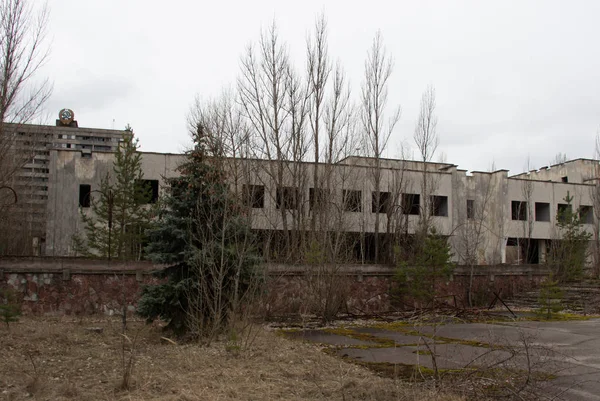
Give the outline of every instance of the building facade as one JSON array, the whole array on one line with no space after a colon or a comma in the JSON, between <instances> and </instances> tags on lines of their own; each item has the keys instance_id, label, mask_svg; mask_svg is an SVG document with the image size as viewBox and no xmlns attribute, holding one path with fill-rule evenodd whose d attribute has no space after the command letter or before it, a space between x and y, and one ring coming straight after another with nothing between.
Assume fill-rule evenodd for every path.
<instances>
[{"instance_id":1,"label":"building facade","mask_svg":"<svg viewBox=\"0 0 600 401\"><path fill-rule=\"evenodd\" d=\"M372 263L378 258L376 253L393 253L391 245L374 252L375 243L387 244L390 238L411 237L425 217L436 232L449 238L455 261L460 264L510 264L543 263L552 242L560 239L561 234L557 227L558 211L568 207L580 214L585 230L595 235L598 230L594 204L598 161L579 159L512 176L505 170L490 172L468 172L448 163L427 163L387 159L381 160L377 175L374 158L351 156L332 164L299 163L248 159L226 159L224 165L228 171L232 189L242 197L251 217L252 228L263 234L317 229L329 232L345 232L352 241L349 257L355 262ZM84 229L79 212L89 213L89 202L93 191L99 189L101 179L112 170L115 150L125 131L101 130L60 125L56 127L32 126L20 128L20 132L35 132L45 135L45 144L24 171L24 175L44 179L18 188L40 196L36 203L41 211L36 222L39 254L50 256L74 256L73 237ZM164 179L178 175L176 169L183 160L184 155L142 152L143 175L157 198L164 190ZM379 191L375 190L375 176L380 177ZM314 168L318 171L318 185L314 185Z\"/></svg>"},{"instance_id":2,"label":"building facade","mask_svg":"<svg viewBox=\"0 0 600 401\"><path fill-rule=\"evenodd\" d=\"M284 163L287 174L281 186L276 182L272 161L228 159L226 165L230 172L232 187L242 196L251 213L252 228L264 233L310 229L311 219L319 206L327 210L319 219L319 228L328 231L344 231L355 238L354 262L373 263L373 237L376 231L382 236L397 234L413 235L425 212L438 233L449 237L457 263L503 264L543 263L551 243L561 238L557 225L558 211L567 206L580 213L586 231L594 233L596 229L593 196L596 186L590 183L596 162L588 160L575 160L540 171L509 177L506 170L468 173L451 164L431 163L423 167L422 163L399 160L385 160L381 169L380 201L378 206L372 177L373 159L352 156L333 165L318 165L320 172L328 172L327 185L319 185L327 194L316 194L312 182L314 163ZM47 205L46 254L59 256L72 255L72 236L83 228L79 214L81 202L91 190L98 189L102 178L112 167L114 155L108 152L93 152L88 157L78 150L56 149L51 152L49 168L51 172ZM142 159L144 175L158 195L164 190L164 178L177 176L176 167L184 160L182 155L144 152ZM424 175L427 180L427 195L423 194ZM379 218L379 230L375 229L377 213Z\"/></svg>"}]
</instances>

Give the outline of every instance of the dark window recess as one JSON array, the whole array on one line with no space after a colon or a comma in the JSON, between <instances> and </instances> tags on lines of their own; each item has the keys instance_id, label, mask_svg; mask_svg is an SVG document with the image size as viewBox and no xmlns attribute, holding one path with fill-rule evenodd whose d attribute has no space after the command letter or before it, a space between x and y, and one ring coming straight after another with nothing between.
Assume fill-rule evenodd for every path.
<instances>
[{"instance_id":1,"label":"dark window recess","mask_svg":"<svg viewBox=\"0 0 600 401\"><path fill-rule=\"evenodd\" d=\"M561 177L561 181L564 183L568 183L568 176L563 176L565 177Z\"/></svg>"},{"instance_id":2,"label":"dark window recess","mask_svg":"<svg viewBox=\"0 0 600 401\"><path fill-rule=\"evenodd\" d=\"M264 208L264 198L265 190L263 185L249 185L243 184L242 190L243 204L248 207L255 208Z\"/></svg>"},{"instance_id":3,"label":"dark window recess","mask_svg":"<svg viewBox=\"0 0 600 401\"><path fill-rule=\"evenodd\" d=\"M535 205L535 221L548 222L550 221L550 203L536 202Z\"/></svg>"},{"instance_id":4,"label":"dark window recess","mask_svg":"<svg viewBox=\"0 0 600 401\"><path fill-rule=\"evenodd\" d=\"M362 212L362 192L357 190L344 190L343 193L344 210L350 212Z\"/></svg>"},{"instance_id":5,"label":"dark window recess","mask_svg":"<svg viewBox=\"0 0 600 401\"><path fill-rule=\"evenodd\" d=\"M475 217L475 205L474 203L475 201L471 199L470 199L468 200L467 201L467 219L474 219Z\"/></svg>"},{"instance_id":6,"label":"dark window recess","mask_svg":"<svg viewBox=\"0 0 600 401\"><path fill-rule=\"evenodd\" d=\"M158 199L159 191L159 185L158 180L136 180L136 191L138 191L139 198L145 200L140 203L156 203Z\"/></svg>"},{"instance_id":7,"label":"dark window recess","mask_svg":"<svg viewBox=\"0 0 600 401\"><path fill-rule=\"evenodd\" d=\"M557 221L562 222L566 222L569 216L572 212L572 208L571 205L567 204L558 204L557 207Z\"/></svg>"},{"instance_id":8,"label":"dark window recess","mask_svg":"<svg viewBox=\"0 0 600 401\"><path fill-rule=\"evenodd\" d=\"M379 193L375 192L372 193L372 213L386 213L390 211L391 203L391 192L380 192Z\"/></svg>"},{"instance_id":9,"label":"dark window recess","mask_svg":"<svg viewBox=\"0 0 600 401\"><path fill-rule=\"evenodd\" d=\"M416 215L420 214L420 194L402 194L402 208L403 214Z\"/></svg>"},{"instance_id":10,"label":"dark window recess","mask_svg":"<svg viewBox=\"0 0 600 401\"><path fill-rule=\"evenodd\" d=\"M91 185L85 184L81 184L79 187L79 207L83 207L86 208L90 207L90 203Z\"/></svg>"},{"instance_id":11,"label":"dark window recess","mask_svg":"<svg viewBox=\"0 0 600 401\"><path fill-rule=\"evenodd\" d=\"M431 205L431 214L435 216L448 217L448 200L447 196L438 196L434 195L430 197Z\"/></svg>"},{"instance_id":12,"label":"dark window recess","mask_svg":"<svg viewBox=\"0 0 600 401\"><path fill-rule=\"evenodd\" d=\"M593 224L594 217L593 212L593 207L591 206L585 205L581 205L579 208L579 218L582 224Z\"/></svg>"},{"instance_id":13,"label":"dark window recess","mask_svg":"<svg viewBox=\"0 0 600 401\"><path fill-rule=\"evenodd\" d=\"M309 206L310 210L319 209L323 209L327 202L328 202L329 194L327 189L320 188L318 189L313 188L309 188Z\"/></svg>"},{"instance_id":14,"label":"dark window recess","mask_svg":"<svg viewBox=\"0 0 600 401\"><path fill-rule=\"evenodd\" d=\"M519 242L517 238L509 237L507 240L507 246L519 246Z\"/></svg>"},{"instance_id":15,"label":"dark window recess","mask_svg":"<svg viewBox=\"0 0 600 401\"><path fill-rule=\"evenodd\" d=\"M276 209L298 209L298 188L294 187L282 187L277 189L276 198Z\"/></svg>"},{"instance_id":16,"label":"dark window recess","mask_svg":"<svg viewBox=\"0 0 600 401\"><path fill-rule=\"evenodd\" d=\"M523 201L512 201L511 204L511 210L512 220L516 220L525 221L527 220L527 202Z\"/></svg>"}]
</instances>

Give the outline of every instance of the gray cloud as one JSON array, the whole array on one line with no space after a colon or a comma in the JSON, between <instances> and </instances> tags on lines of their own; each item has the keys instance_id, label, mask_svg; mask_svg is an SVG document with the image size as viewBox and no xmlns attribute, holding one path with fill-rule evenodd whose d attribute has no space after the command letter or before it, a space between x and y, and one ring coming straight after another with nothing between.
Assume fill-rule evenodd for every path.
<instances>
[{"instance_id":1,"label":"gray cloud","mask_svg":"<svg viewBox=\"0 0 600 401\"><path fill-rule=\"evenodd\" d=\"M470 170L486 170L494 159L498 167L517 172L526 165L528 154L534 167L545 165L559 151L573 158L590 156L596 130L600 123L600 55L596 50L600 27L596 20L600 12L600 2L589 0L570 2L545 0L489 2L473 1L370 2L310 0L294 3L271 0L215 2L183 2L167 6L160 2L140 0L119 1L115 0L58 0L52 3L51 33L54 38L52 59L45 71L54 82L55 91L48 108L74 107L81 125L108 128L132 124L145 150L172 152L181 151L188 142L184 117L196 93L204 97L217 96L222 87L234 85L239 66L239 57L249 42L257 38L261 28L276 19L298 69L303 68L306 32L311 29L316 13L323 11L329 19L331 56L345 66L357 100L365 55L376 29L381 29L388 50L395 58L395 71L390 83L390 103L403 105L402 119L393 135L389 153L393 156L401 140L410 145L421 93L429 83L437 88L441 150L447 154L447 160Z\"/></svg>"}]
</instances>

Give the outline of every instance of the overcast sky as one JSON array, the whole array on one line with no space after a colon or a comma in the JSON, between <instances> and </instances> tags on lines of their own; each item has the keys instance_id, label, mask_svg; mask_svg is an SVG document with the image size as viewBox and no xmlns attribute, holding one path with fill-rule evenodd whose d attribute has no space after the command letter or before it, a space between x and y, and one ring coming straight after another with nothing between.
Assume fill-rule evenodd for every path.
<instances>
[{"instance_id":1,"label":"overcast sky","mask_svg":"<svg viewBox=\"0 0 600 401\"><path fill-rule=\"evenodd\" d=\"M440 148L448 161L468 170L489 170L491 163L515 173L524 170L529 156L531 168L547 165L559 151L571 158L593 157L594 137L600 125L600 1L582 1L331 1L255 1L49 0L52 56L42 72L54 82L54 92L47 106L51 124L61 108L73 108L80 126L122 129L128 122L134 128L144 151L181 152L190 142L186 128L186 114L196 94L206 99L217 96L223 87L234 87L242 52L274 18L298 68L304 64L305 39L319 13L324 12L329 22L330 56L341 61L351 81L354 97L358 98L366 53L376 31L380 29L387 49L396 63L390 84L390 105L401 105L403 115L393 134L388 156L394 157L402 140L410 146L422 91L430 84L436 88Z\"/></svg>"}]
</instances>

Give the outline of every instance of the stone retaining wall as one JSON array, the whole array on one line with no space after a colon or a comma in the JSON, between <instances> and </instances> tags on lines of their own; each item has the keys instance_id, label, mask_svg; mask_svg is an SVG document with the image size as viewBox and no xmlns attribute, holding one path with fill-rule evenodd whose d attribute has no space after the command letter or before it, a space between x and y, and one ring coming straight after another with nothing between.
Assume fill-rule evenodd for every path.
<instances>
[{"instance_id":1,"label":"stone retaining wall","mask_svg":"<svg viewBox=\"0 0 600 401\"><path fill-rule=\"evenodd\" d=\"M161 268L144 262L117 265L113 263L108 266L106 261L79 259L12 258L0 260L0 286L8 286L18 293L24 313L44 315L63 314L73 315L102 313L107 314L121 313L124 303L128 311L134 312L141 289L144 285L159 282L152 273ZM347 265L337 273L331 291L340 291L346 300L344 309L348 312L359 314L384 312L403 306L389 296L393 285L394 269L385 266L363 265ZM323 301L323 292L316 284L314 277L306 273L308 268L301 266L269 265L267 284L263 305L265 314L280 315L292 313L310 313L313 306ZM500 293L503 298L509 298L515 294L536 288L548 273L542 266L502 266L480 266L475 268L473 278L473 298L479 305L487 305L494 297L493 292ZM470 277L469 270L463 267L457 267L453 276L448 282L440 284L439 295L448 302L462 307L467 304L467 293Z\"/></svg>"}]
</instances>

